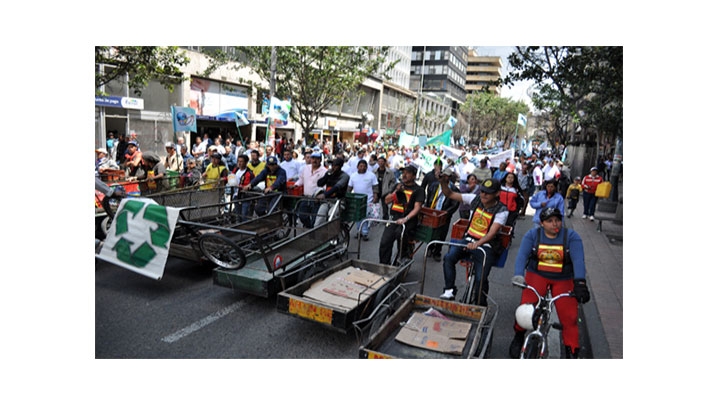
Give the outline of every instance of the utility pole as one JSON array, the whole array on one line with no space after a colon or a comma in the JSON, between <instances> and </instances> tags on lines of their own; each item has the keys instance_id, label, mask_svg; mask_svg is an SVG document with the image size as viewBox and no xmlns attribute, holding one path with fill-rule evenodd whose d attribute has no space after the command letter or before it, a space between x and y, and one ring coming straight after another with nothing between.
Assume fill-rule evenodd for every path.
<instances>
[{"instance_id":1,"label":"utility pole","mask_svg":"<svg viewBox=\"0 0 720 405\"><path fill-rule=\"evenodd\" d=\"M273 141L273 148L274 146L274 125L272 122L271 115L272 101L275 94L275 79L277 56L276 47L272 45L271 50L270 77L269 90L269 102L268 117L266 133L266 138L265 142L267 147L269 141Z\"/></svg>"},{"instance_id":2,"label":"utility pole","mask_svg":"<svg viewBox=\"0 0 720 405\"><path fill-rule=\"evenodd\" d=\"M417 128L418 130L419 112L420 103L422 99L422 92L424 84L424 74L425 58L426 48L427 47L423 46L422 59L421 76L421 80L419 88L418 97L416 106L415 117L415 124L413 134L418 137Z\"/></svg>"}]
</instances>

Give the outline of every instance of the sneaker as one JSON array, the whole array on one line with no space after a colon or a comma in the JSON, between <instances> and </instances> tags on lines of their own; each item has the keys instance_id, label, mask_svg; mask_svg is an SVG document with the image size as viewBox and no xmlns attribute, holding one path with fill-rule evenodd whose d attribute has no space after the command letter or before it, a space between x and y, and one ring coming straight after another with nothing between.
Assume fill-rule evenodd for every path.
<instances>
[{"instance_id":1,"label":"sneaker","mask_svg":"<svg viewBox=\"0 0 720 405\"><path fill-rule=\"evenodd\" d=\"M441 294L439 298L449 300L454 300L455 297L454 292L454 288L450 288L452 289L445 289L443 293L444 294Z\"/></svg>"},{"instance_id":2,"label":"sneaker","mask_svg":"<svg viewBox=\"0 0 720 405\"><path fill-rule=\"evenodd\" d=\"M587 218L587 215L583 215L582 218L585 219Z\"/></svg>"},{"instance_id":3,"label":"sneaker","mask_svg":"<svg viewBox=\"0 0 720 405\"><path fill-rule=\"evenodd\" d=\"M363 240L365 241L369 241L369 236L367 235L363 235Z\"/></svg>"},{"instance_id":4,"label":"sneaker","mask_svg":"<svg viewBox=\"0 0 720 405\"><path fill-rule=\"evenodd\" d=\"M590 215L592 216L589 217L590 221L594 221L594 216Z\"/></svg>"},{"instance_id":5,"label":"sneaker","mask_svg":"<svg viewBox=\"0 0 720 405\"><path fill-rule=\"evenodd\" d=\"M520 332L516 331L513 339L510 345L509 350L509 358L516 359L520 358L523 342L524 344L525 333L524 331Z\"/></svg>"}]
</instances>

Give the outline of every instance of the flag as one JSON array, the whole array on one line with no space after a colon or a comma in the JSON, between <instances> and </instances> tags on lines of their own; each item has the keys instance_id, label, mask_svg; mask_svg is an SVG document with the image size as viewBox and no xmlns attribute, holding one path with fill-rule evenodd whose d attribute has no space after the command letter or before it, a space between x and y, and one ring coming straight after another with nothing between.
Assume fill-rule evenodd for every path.
<instances>
[{"instance_id":1,"label":"flag","mask_svg":"<svg viewBox=\"0 0 720 405\"><path fill-rule=\"evenodd\" d=\"M269 114L269 118L277 123L282 122L285 126L289 119L291 104L289 100L281 100L273 96L271 99Z\"/></svg>"},{"instance_id":2,"label":"flag","mask_svg":"<svg viewBox=\"0 0 720 405\"><path fill-rule=\"evenodd\" d=\"M427 140L426 145L437 144L439 144L449 146L451 145L452 131L453 130L448 130L439 135L438 135Z\"/></svg>"},{"instance_id":3,"label":"flag","mask_svg":"<svg viewBox=\"0 0 720 405\"><path fill-rule=\"evenodd\" d=\"M417 137L407 134L404 130L400 135L398 139L398 145L401 146L412 147L419 144L419 140Z\"/></svg>"},{"instance_id":4,"label":"flag","mask_svg":"<svg viewBox=\"0 0 720 405\"><path fill-rule=\"evenodd\" d=\"M250 124L246 116L247 110L245 109L235 109L231 110L228 110L221 113L216 116L216 118L227 118L231 119L235 121L237 127L248 125Z\"/></svg>"},{"instance_id":5,"label":"flag","mask_svg":"<svg viewBox=\"0 0 720 405\"><path fill-rule=\"evenodd\" d=\"M117 212L111 224L102 249L96 257L145 276L158 280L162 278L166 262L169 255L170 243L178 220L180 208L163 206L148 198L129 198L122 200Z\"/></svg>"},{"instance_id":6,"label":"flag","mask_svg":"<svg viewBox=\"0 0 720 405\"><path fill-rule=\"evenodd\" d=\"M457 119L455 117L451 116L450 116L447 122L447 124L450 128L454 128L455 124L457 123Z\"/></svg>"},{"instance_id":7,"label":"flag","mask_svg":"<svg viewBox=\"0 0 720 405\"><path fill-rule=\"evenodd\" d=\"M192 108L187 107L171 106L171 110L173 125L174 132L185 131L197 132L196 111Z\"/></svg>"},{"instance_id":8,"label":"flag","mask_svg":"<svg viewBox=\"0 0 720 405\"><path fill-rule=\"evenodd\" d=\"M521 125L525 128L527 124L527 120L526 116L520 113L518 115L517 124Z\"/></svg>"}]
</instances>

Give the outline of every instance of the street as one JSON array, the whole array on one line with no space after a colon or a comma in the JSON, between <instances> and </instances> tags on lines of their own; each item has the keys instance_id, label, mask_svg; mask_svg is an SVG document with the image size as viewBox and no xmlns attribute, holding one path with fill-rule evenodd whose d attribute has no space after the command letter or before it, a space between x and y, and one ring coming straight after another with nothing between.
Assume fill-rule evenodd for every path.
<instances>
[{"instance_id":1,"label":"street","mask_svg":"<svg viewBox=\"0 0 720 405\"><path fill-rule=\"evenodd\" d=\"M157 281L97 259L95 274L95 355L97 359L357 359L360 345L352 330L347 334L326 328L320 324L277 312L275 300L241 293L213 284L211 266L202 267L193 262L169 258L162 280ZM515 237L505 268L494 268L490 275L490 296L499 306L489 358L506 360L508 347L513 334L514 311L519 302L520 289L510 284L517 246L522 236L532 225L532 209L528 208L527 216L517 221ZM606 342L595 300L591 301L582 307L589 336L587 342ZM428 257L423 294L437 297L442 291L442 264ZM377 262L378 246L383 225L371 228L370 241L361 243L361 260ZM423 271L424 246L417 252L405 283L419 282ZM605 343L586 348L589 357L610 358ZM551 339L550 358L558 358L562 352L558 334ZM349 258L357 258L358 239L352 229ZM464 271L459 267L457 286L464 284ZM409 285L411 292L420 292L420 284Z\"/></svg>"}]
</instances>

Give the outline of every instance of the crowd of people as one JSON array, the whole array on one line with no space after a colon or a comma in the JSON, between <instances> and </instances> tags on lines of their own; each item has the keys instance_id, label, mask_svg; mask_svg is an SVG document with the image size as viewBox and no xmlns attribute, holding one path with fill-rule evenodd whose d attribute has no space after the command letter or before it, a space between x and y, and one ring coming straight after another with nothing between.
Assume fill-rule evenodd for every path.
<instances>
[{"instance_id":1,"label":"crowd of people","mask_svg":"<svg viewBox=\"0 0 720 405\"><path fill-rule=\"evenodd\" d=\"M549 284L575 290L577 296L557 303L569 358L577 356L577 310L569 300L585 302L590 298L585 283L582 242L574 232L564 227L564 217L571 218L581 197L583 201L583 217L594 221L595 191L610 163L604 163L602 169L594 166L586 176L572 178L558 154L535 152L528 157L521 153L494 165L489 156L476 146L460 147L461 156L447 156L441 146L413 147L374 142L362 145L348 142L292 141L282 138L272 144L236 141L229 137L197 136L189 147L181 137L177 143L166 142L164 157L152 151L143 152L136 139L115 138L116 134L110 133L107 148L96 149L96 177L108 170L124 170L127 176L154 183L158 191L168 186L167 179L171 174L181 177L185 186L200 184L200 188L224 187L234 200L240 192L252 190L264 193L288 193L291 188L300 190L305 197L296 208L300 225L311 229L321 223L329 208L328 199L339 199L350 193L366 195L368 206L376 209L376 218L387 221L380 240L379 263L395 264L410 258L422 208L445 211L450 218L457 211L468 223L460 242L464 247L451 246L443 258L441 244L435 244L428 254L436 261L442 261L445 284L439 297L451 300L456 297L455 266L461 259L473 261L479 285L477 293L480 305L487 305L488 275L505 249L500 243L500 231L504 226L513 228L517 219L525 216L528 205L534 209L533 229L523 236L520 248L521 257L515 265L515 277L542 289ZM237 202L233 208L242 221L267 214L268 204ZM552 263L542 251L566 245L559 263ZM511 356L516 357L525 332L515 324L516 337L510 348ZM415 163L425 153L434 158L433 169L425 172ZM450 224L446 223L433 234L437 240L446 240ZM369 230L366 224L355 231L357 238L370 239ZM402 256L393 263L392 255L395 245ZM532 302L535 297L524 293L521 302Z\"/></svg>"}]
</instances>

